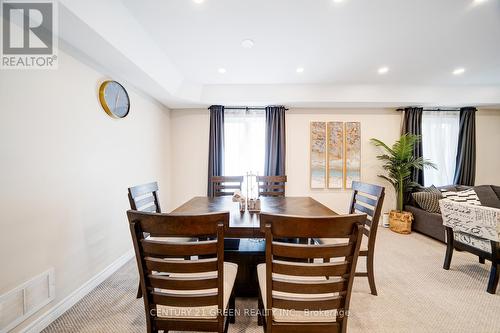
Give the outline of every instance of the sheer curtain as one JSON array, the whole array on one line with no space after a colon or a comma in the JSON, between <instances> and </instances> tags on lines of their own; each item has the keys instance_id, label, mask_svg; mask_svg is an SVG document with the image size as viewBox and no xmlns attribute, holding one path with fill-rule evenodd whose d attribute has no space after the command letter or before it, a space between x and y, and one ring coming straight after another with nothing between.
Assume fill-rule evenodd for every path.
<instances>
[{"instance_id":1,"label":"sheer curtain","mask_svg":"<svg viewBox=\"0 0 500 333\"><path fill-rule=\"evenodd\" d=\"M424 171L424 176L425 186L440 186L453 184L455 171L459 129L459 111L424 111L422 115L422 141L423 157L431 161L436 164L437 169L427 168Z\"/></svg>"},{"instance_id":2,"label":"sheer curtain","mask_svg":"<svg viewBox=\"0 0 500 333\"><path fill-rule=\"evenodd\" d=\"M225 150L224 175L229 176L244 176L248 173L260 175L264 175L265 145L265 115L264 110L230 110L226 109L225 114L224 128L225 136ZM243 191L246 191L246 178L243 187Z\"/></svg>"}]
</instances>

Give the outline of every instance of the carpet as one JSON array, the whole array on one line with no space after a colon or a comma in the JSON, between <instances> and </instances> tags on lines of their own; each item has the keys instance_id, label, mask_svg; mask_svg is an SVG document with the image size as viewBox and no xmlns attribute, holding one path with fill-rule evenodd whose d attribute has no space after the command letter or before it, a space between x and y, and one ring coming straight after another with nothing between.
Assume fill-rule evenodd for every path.
<instances>
[{"instance_id":1,"label":"carpet","mask_svg":"<svg viewBox=\"0 0 500 333\"><path fill-rule=\"evenodd\" d=\"M450 270L442 269L445 250L445 245L420 234L400 235L380 227L377 237L375 260L375 274L379 296L370 295L367 279L360 277L355 279L348 322L348 332L465 332L491 333L500 332L500 287L495 296L486 292L487 280L489 275L490 263L479 264L477 257L468 253L455 251ZM138 276L135 261L132 260L125 265L45 329L44 333L67 332L146 332L143 302L135 298ZM264 332L257 324L257 319L249 309L257 309L257 299L245 298L237 298L236 305L241 314L236 318L236 324L230 324L229 333L244 333ZM364 261L360 260L359 267L364 269Z\"/></svg>"}]
</instances>

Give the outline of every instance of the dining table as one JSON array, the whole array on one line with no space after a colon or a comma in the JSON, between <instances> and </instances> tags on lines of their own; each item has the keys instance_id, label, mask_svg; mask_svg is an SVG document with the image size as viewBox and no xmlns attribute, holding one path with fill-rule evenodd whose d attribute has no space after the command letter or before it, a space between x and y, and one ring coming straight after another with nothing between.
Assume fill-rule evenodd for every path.
<instances>
[{"instance_id":1,"label":"dining table","mask_svg":"<svg viewBox=\"0 0 500 333\"><path fill-rule=\"evenodd\" d=\"M311 197L292 196L282 197L260 197L261 207L260 212L240 211L238 202L233 202L231 196L210 197L196 196L186 202L171 212L175 214L200 214L229 211L230 215L229 225L226 226L224 231L225 237L243 238L263 238L264 234L260 224L260 213L280 214L284 215L303 216L330 216L338 214Z\"/></svg>"},{"instance_id":2,"label":"dining table","mask_svg":"<svg viewBox=\"0 0 500 333\"><path fill-rule=\"evenodd\" d=\"M234 288L234 292L237 297L256 297L258 293L258 286L256 268L258 264L265 262L265 245L263 229L260 225L259 212L240 211L238 202L233 202L231 196L209 197L196 196L172 211L173 214L201 214L228 211L230 216L229 223L224 229L224 260L238 264L238 271ZM261 197L261 213L266 213L299 216L330 216L338 214L311 197L289 197Z\"/></svg>"}]
</instances>

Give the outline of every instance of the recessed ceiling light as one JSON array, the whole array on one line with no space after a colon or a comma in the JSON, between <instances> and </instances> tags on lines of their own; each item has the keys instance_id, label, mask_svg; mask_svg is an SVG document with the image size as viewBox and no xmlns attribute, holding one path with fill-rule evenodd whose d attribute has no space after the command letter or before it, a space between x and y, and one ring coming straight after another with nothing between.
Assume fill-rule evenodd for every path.
<instances>
[{"instance_id":1,"label":"recessed ceiling light","mask_svg":"<svg viewBox=\"0 0 500 333\"><path fill-rule=\"evenodd\" d=\"M473 4L478 5L486 2L489 0L473 0Z\"/></svg>"},{"instance_id":2,"label":"recessed ceiling light","mask_svg":"<svg viewBox=\"0 0 500 333\"><path fill-rule=\"evenodd\" d=\"M226 73L226 69L224 68L220 68L219 67L218 72L222 74Z\"/></svg>"},{"instance_id":3,"label":"recessed ceiling light","mask_svg":"<svg viewBox=\"0 0 500 333\"><path fill-rule=\"evenodd\" d=\"M304 68L302 67L298 67L296 70L297 73L303 73L304 72Z\"/></svg>"},{"instance_id":4,"label":"recessed ceiling light","mask_svg":"<svg viewBox=\"0 0 500 333\"><path fill-rule=\"evenodd\" d=\"M199 4L203 3L205 1L203 0L193 0L194 3Z\"/></svg>"},{"instance_id":5,"label":"recessed ceiling light","mask_svg":"<svg viewBox=\"0 0 500 333\"><path fill-rule=\"evenodd\" d=\"M465 72L465 68L458 68L454 69L452 73L455 75L460 75L464 73Z\"/></svg>"},{"instance_id":6,"label":"recessed ceiling light","mask_svg":"<svg viewBox=\"0 0 500 333\"><path fill-rule=\"evenodd\" d=\"M246 39L241 42L241 46L244 48L252 48L254 45L254 41L250 39Z\"/></svg>"},{"instance_id":7,"label":"recessed ceiling light","mask_svg":"<svg viewBox=\"0 0 500 333\"><path fill-rule=\"evenodd\" d=\"M378 74L386 74L389 70L390 69L386 66L382 66L384 67L381 67L377 70Z\"/></svg>"}]
</instances>

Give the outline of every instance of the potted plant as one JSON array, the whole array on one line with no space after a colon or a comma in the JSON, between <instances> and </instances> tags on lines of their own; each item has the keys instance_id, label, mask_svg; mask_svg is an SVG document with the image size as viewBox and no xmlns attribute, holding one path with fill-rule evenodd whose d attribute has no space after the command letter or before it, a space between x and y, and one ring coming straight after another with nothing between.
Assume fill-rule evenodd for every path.
<instances>
[{"instance_id":1,"label":"potted plant","mask_svg":"<svg viewBox=\"0 0 500 333\"><path fill-rule=\"evenodd\" d=\"M413 217L411 213L403 211L404 199L405 193L409 191L413 188L420 185L412 180L412 170L417 169L421 170L425 167L437 168L433 163L420 157L416 159L413 155L414 147L420 140L420 136L411 134L405 134L390 147L378 139L372 138L370 141L378 147L382 147L385 151L385 153L376 157L384 162L383 167L387 172L387 175L378 175L392 184L397 195L397 210L391 210L389 217L389 223L390 229L398 233L409 234L411 231L411 224Z\"/></svg>"}]
</instances>

